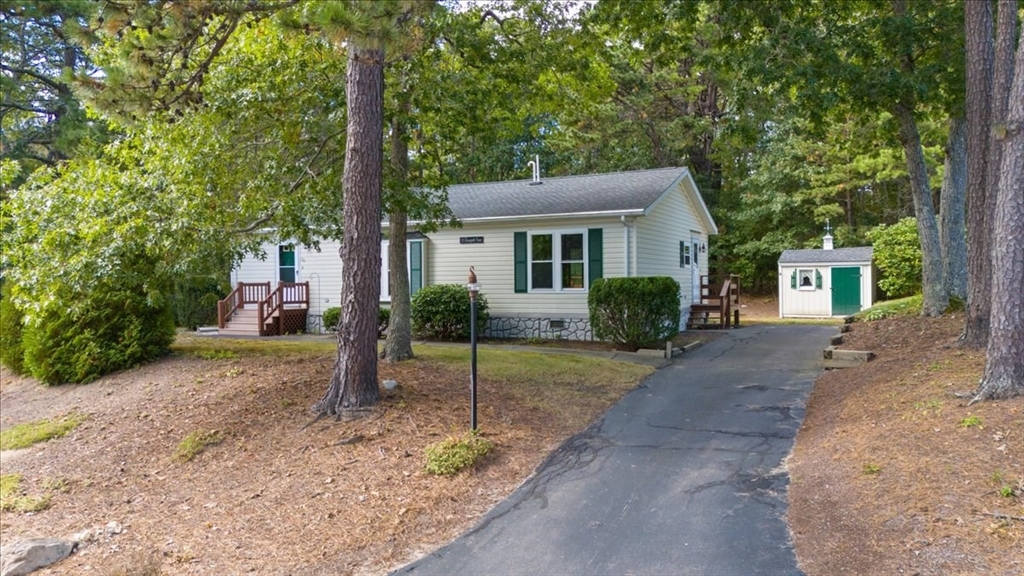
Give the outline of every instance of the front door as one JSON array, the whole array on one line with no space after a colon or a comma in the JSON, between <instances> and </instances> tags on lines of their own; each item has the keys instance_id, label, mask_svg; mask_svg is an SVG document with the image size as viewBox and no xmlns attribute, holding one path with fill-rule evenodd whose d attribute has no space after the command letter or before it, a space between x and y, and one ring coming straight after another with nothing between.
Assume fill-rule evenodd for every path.
<instances>
[{"instance_id":1,"label":"front door","mask_svg":"<svg viewBox=\"0 0 1024 576\"><path fill-rule=\"evenodd\" d=\"M293 245L279 245L279 281L293 284L296 280L296 267L295 250Z\"/></svg>"},{"instance_id":2,"label":"front door","mask_svg":"<svg viewBox=\"0 0 1024 576\"><path fill-rule=\"evenodd\" d=\"M859 267L847 267L841 268L833 267L831 270L832 316L855 314L861 310L861 296L860 292L861 272Z\"/></svg>"},{"instance_id":3,"label":"front door","mask_svg":"<svg viewBox=\"0 0 1024 576\"><path fill-rule=\"evenodd\" d=\"M691 282L692 286L693 302L697 304L701 303L702 298L701 291L701 277L699 265L699 243L697 237L691 237Z\"/></svg>"}]
</instances>

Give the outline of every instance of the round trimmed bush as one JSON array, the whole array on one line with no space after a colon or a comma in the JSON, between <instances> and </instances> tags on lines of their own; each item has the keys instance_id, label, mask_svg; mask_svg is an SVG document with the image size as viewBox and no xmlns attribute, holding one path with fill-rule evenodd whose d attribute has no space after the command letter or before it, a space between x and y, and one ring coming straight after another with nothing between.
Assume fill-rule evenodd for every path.
<instances>
[{"instance_id":1,"label":"round trimmed bush","mask_svg":"<svg viewBox=\"0 0 1024 576\"><path fill-rule=\"evenodd\" d=\"M85 383L111 372L132 367L157 358L167 353L175 336L174 316L169 306L152 305L143 293L124 289L113 289L108 291L99 291L77 301L59 301L23 330L23 340L25 368L30 375L47 384L73 383Z\"/></svg>"},{"instance_id":2,"label":"round trimmed bush","mask_svg":"<svg viewBox=\"0 0 1024 576\"><path fill-rule=\"evenodd\" d=\"M680 287L678 281L666 276L598 279L594 282L588 294L589 317L596 337L631 349L656 347L679 332L680 308Z\"/></svg>"},{"instance_id":3,"label":"round trimmed bush","mask_svg":"<svg viewBox=\"0 0 1024 576\"><path fill-rule=\"evenodd\" d=\"M411 301L411 312L412 330L416 337L443 340L470 339L470 300L468 292L465 287L457 284L440 284L425 287L415 293ZM486 328L489 317L487 299L480 293L477 297L477 330L480 335Z\"/></svg>"},{"instance_id":4,"label":"round trimmed bush","mask_svg":"<svg viewBox=\"0 0 1024 576\"><path fill-rule=\"evenodd\" d=\"M332 307L322 311L322 324L325 331L332 332L336 331L340 319L341 311L340 307Z\"/></svg>"}]
</instances>

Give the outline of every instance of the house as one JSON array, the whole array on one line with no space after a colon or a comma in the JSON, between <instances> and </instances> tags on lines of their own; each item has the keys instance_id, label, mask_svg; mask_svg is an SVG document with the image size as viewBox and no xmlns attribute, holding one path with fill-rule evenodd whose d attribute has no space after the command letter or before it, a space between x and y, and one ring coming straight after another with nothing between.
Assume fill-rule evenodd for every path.
<instances>
[{"instance_id":1,"label":"house","mask_svg":"<svg viewBox=\"0 0 1024 576\"><path fill-rule=\"evenodd\" d=\"M779 317L808 318L837 317L853 314L872 306L875 296L876 274L872 263L873 247L833 248L833 236L826 231L821 249L785 250L778 261L779 303Z\"/></svg>"},{"instance_id":2,"label":"house","mask_svg":"<svg viewBox=\"0 0 1024 576\"><path fill-rule=\"evenodd\" d=\"M414 231L408 235L408 265L412 293L426 285L466 282L468 267L473 265L489 305L490 321L486 336L592 339L587 303L588 288L595 279L605 277L669 275L681 283L682 324L686 321L691 303L700 301L702 275L707 275L707 238L718 230L687 167L540 179L538 171L531 180L454 185L448 188L449 206L463 228L446 228L426 235ZM247 256L232 273L232 283L275 285L279 282L308 283L308 330L318 331L321 312L338 304L341 287L341 268L337 242L322 242L319 251L287 242L265 246L266 260ZM388 305L388 239L381 244L382 261L381 304Z\"/></svg>"}]
</instances>

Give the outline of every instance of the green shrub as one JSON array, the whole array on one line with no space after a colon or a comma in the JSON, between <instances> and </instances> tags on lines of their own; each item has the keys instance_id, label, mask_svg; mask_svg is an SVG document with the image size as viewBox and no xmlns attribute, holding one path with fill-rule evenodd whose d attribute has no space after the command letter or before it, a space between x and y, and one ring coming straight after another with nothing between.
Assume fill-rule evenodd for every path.
<instances>
[{"instance_id":1,"label":"green shrub","mask_svg":"<svg viewBox=\"0 0 1024 576\"><path fill-rule=\"evenodd\" d=\"M322 316L322 323L324 330L331 332L335 332L340 319L341 313L340 307L331 307L323 311Z\"/></svg>"},{"instance_id":2,"label":"green shrub","mask_svg":"<svg viewBox=\"0 0 1024 576\"><path fill-rule=\"evenodd\" d=\"M77 299L61 300L42 312L39 318L25 327L23 337L26 371L46 384L89 382L105 374L152 360L168 352L175 335L174 318L169 306L151 305L143 293L125 287L106 290L98 289L91 295Z\"/></svg>"},{"instance_id":3,"label":"green shrub","mask_svg":"<svg viewBox=\"0 0 1024 576\"><path fill-rule=\"evenodd\" d=\"M379 307L378 326L378 338L384 338L390 322L390 317L391 313L389 308L383 307Z\"/></svg>"},{"instance_id":4,"label":"green shrub","mask_svg":"<svg viewBox=\"0 0 1024 576\"><path fill-rule=\"evenodd\" d=\"M599 279L592 284L588 297L589 318L596 337L632 349L657 346L679 332L680 304L680 285L672 277L656 276L652 277L638 277Z\"/></svg>"},{"instance_id":5,"label":"green shrub","mask_svg":"<svg viewBox=\"0 0 1024 576\"><path fill-rule=\"evenodd\" d=\"M426 461L425 469L428 473L438 475L452 475L464 469L472 466L481 458L493 450L493 443L477 434L472 434L467 437L461 438L450 437L440 442L430 445L425 449Z\"/></svg>"},{"instance_id":6,"label":"green shrub","mask_svg":"<svg viewBox=\"0 0 1024 576\"><path fill-rule=\"evenodd\" d=\"M25 372L24 364L24 352L22 343L23 321L23 313L14 303L10 295L9 283L4 283L0 288L0 363L19 375Z\"/></svg>"},{"instance_id":7,"label":"green shrub","mask_svg":"<svg viewBox=\"0 0 1024 576\"><path fill-rule=\"evenodd\" d=\"M171 299L171 307L173 311L176 325L194 330L199 326L215 325L218 321L217 302L227 295L228 291L222 284L212 277L191 277L175 282Z\"/></svg>"},{"instance_id":8,"label":"green shrub","mask_svg":"<svg viewBox=\"0 0 1024 576\"><path fill-rule=\"evenodd\" d=\"M422 338L446 340L466 339L470 337L470 300L468 292L465 287L457 284L440 284L425 287L418 291L411 300L411 320L413 333ZM480 334L486 329L488 318L488 303L482 293L477 298L477 330Z\"/></svg>"},{"instance_id":9,"label":"green shrub","mask_svg":"<svg viewBox=\"0 0 1024 576\"><path fill-rule=\"evenodd\" d=\"M907 217L890 226L881 225L868 232L867 236L873 245L873 259L880 272L879 287L891 298L905 297L920 293L922 289L922 256L917 229L916 219Z\"/></svg>"}]
</instances>

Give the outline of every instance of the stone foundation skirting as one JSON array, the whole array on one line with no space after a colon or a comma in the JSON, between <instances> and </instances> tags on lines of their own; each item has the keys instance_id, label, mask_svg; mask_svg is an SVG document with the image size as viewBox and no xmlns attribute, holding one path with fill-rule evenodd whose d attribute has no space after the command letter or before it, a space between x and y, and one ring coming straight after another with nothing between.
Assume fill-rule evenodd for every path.
<instances>
[{"instance_id":1,"label":"stone foundation skirting","mask_svg":"<svg viewBox=\"0 0 1024 576\"><path fill-rule=\"evenodd\" d=\"M309 334L323 334L327 331L323 328L322 315L307 314L306 331Z\"/></svg>"},{"instance_id":2,"label":"stone foundation skirting","mask_svg":"<svg viewBox=\"0 0 1024 576\"><path fill-rule=\"evenodd\" d=\"M588 318L525 317L497 317L491 316L483 336L495 338L524 339L529 338L577 340L591 341L595 340L591 326ZM306 332L310 334L324 334L329 331L323 326L322 315L307 314ZM685 330L689 311L685 309L680 326L680 330Z\"/></svg>"},{"instance_id":3,"label":"stone foundation skirting","mask_svg":"<svg viewBox=\"0 0 1024 576\"><path fill-rule=\"evenodd\" d=\"M484 333L485 337L515 339L538 338L550 340L558 339L569 340L581 340L590 341L594 340L593 332L588 318L532 317L502 317L490 316Z\"/></svg>"}]
</instances>

